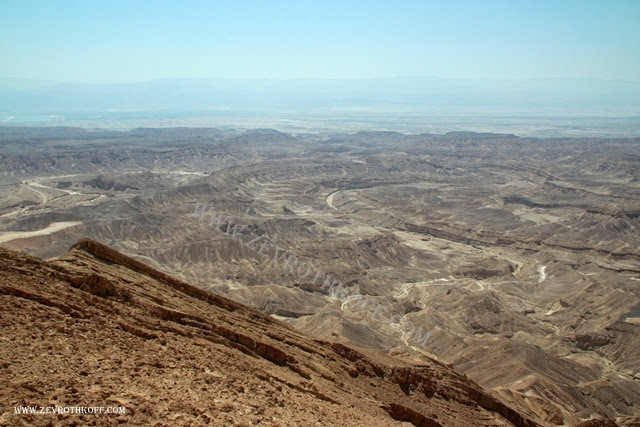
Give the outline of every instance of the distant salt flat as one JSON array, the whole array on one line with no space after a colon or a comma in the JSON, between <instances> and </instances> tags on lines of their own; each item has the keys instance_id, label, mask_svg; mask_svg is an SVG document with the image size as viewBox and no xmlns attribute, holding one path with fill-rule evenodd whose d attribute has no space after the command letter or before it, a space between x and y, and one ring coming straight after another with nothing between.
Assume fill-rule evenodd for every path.
<instances>
[{"instance_id":1,"label":"distant salt flat","mask_svg":"<svg viewBox=\"0 0 640 427\"><path fill-rule=\"evenodd\" d=\"M178 170L179 171L169 172L170 173L181 175L192 175L203 176L207 176L207 173L203 172L192 171L188 171Z\"/></svg>"},{"instance_id":2,"label":"distant salt flat","mask_svg":"<svg viewBox=\"0 0 640 427\"><path fill-rule=\"evenodd\" d=\"M5 243L13 240L32 237L52 234L52 233L68 228L78 225L83 223L80 221L67 221L65 222L54 222L50 224L46 227L42 229L33 231L19 232L6 232L0 233L0 243Z\"/></svg>"}]
</instances>

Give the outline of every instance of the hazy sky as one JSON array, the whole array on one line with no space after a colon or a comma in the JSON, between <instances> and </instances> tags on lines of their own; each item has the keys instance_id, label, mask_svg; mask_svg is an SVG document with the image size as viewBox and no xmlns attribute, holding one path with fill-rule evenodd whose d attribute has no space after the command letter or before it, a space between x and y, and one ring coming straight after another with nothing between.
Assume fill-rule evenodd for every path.
<instances>
[{"instance_id":1,"label":"hazy sky","mask_svg":"<svg viewBox=\"0 0 640 427\"><path fill-rule=\"evenodd\" d=\"M142 81L162 78L219 77L244 78L356 78L410 76L432 76L466 78L586 77L640 81L640 1L537 0L481 1L321 1L113 1L55 1L1 0L0 5L0 76L50 80L109 83Z\"/></svg>"}]
</instances>

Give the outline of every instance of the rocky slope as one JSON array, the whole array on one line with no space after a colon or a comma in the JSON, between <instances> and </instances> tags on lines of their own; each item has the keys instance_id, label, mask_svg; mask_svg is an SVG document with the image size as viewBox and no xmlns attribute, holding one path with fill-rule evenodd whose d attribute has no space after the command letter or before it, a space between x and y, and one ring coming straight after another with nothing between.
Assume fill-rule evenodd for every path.
<instances>
[{"instance_id":1,"label":"rocky slope","mask_svg":"<svg viewBox=\"0 0 640 427\"><path fill-rule=\"evenodd\" d=\"M286 325L252 309L181 282L93 240L81 240L62 258L49 262L0 248L0 325L2 333L0 351L0 425L114 425L125 422L141 425L397 425L436 426L467 425L536 425L446 365L432 360L418 365L402 358L307 337ZM125 406L125 414L114 415L44 414L16 415L13 407L29 405L48 406Z\"/></svg>"}]
</instances>

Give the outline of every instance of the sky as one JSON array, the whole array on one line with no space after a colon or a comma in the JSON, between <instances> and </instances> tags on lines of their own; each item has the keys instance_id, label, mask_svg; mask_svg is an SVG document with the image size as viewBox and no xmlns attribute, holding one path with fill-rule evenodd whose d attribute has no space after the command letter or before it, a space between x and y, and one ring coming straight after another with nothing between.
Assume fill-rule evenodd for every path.
<instances>
[{"instance_id":1,"label":"sky","mask_svg":"<svg viewBox=\"0 0 640 427\"><path fill-rule=\"evenodd\" d=\"M57 1L1 0L0 5L0 77L21 78L64 82L109 83L137 82L167 78L319 79L424 76L467 79L593 78L640 81L640 1L603 0L429 1L326 0L322 1L175 1L109 0Z\"/></svg>"}]
</instances>

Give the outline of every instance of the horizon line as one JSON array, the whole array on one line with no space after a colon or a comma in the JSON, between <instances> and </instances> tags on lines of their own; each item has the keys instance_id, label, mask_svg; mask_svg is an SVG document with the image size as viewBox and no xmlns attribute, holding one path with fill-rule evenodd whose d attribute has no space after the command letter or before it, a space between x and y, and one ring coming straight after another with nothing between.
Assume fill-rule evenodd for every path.
<instances>
[{"instance_id":1,"label":"horizon line","mask_svg":"<svg viewBox=\"0 0 640 427\"><path fill-rule=\"evenodd\" d=\"M161 77L142 80L109 82L105 81L99 82L64 80L54 80L7 76L0 76L0 80L12 80L36 83L45 83L53 85L64 85L68 84L83 85L131 85L155 82L170 81L277 81L283 82L290 81L362 81L385 80L408 80L413 79L481 82L492 82L505 81L516 82L539 81L595 81L640 84L640 80L631 80L624 78L580 77L558 76L534 77L446 77L434 75L401 75L395 76L355 77Z\"/></svg>"}]
</instances>

